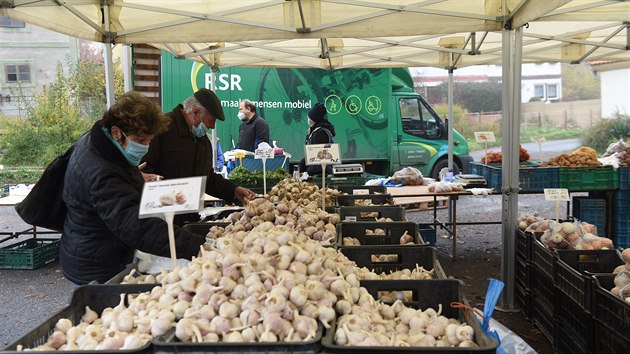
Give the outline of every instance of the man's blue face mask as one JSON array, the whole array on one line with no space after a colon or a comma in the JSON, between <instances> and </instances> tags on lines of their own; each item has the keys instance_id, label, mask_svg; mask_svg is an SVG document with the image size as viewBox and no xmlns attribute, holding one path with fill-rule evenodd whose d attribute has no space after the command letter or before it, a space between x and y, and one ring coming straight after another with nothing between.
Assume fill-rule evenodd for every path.
<instances>
[{"instance_id":1,"label":"man's blue face mask","mask_svg":"<svg viewBox=\"0 0 630 354\"><path fill-rule=\"evenodd\" d=\"M208 128L204 125L203 120L197 127L193 126L191 130L192 133L195 137L200 138L206 135L208 130Z\"/></svg>"}]
</instances>

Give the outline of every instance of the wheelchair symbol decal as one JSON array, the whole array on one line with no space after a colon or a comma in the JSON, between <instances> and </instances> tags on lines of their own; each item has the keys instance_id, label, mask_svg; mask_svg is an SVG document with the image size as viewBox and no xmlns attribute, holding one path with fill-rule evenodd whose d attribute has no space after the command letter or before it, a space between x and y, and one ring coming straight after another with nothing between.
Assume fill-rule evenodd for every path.
<instances>
[{"instance_id":1,"label":"wheelchair symbol decal","mask_svg":"<svg viewBox=\"0 0 630 354\"><path fill-rule=\"evenodd\" d=\"M352 95L347 98L345 103L345 107L348 113L352 115L355 115L360 112L362 107L362 103L361 99L357 96L356 95Z\"/></svg>"}]
</instances>

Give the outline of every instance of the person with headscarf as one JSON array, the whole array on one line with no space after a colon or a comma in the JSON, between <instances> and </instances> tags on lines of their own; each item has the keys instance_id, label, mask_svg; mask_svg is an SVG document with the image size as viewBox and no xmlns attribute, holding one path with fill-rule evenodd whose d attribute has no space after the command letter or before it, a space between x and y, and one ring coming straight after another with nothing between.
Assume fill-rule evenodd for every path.
<instances>
[{"instance_id":1,"label":"person with headscarf","mask_svg":"<svg viewBox=\"0 0 630 354\"><path fill-rule=\"evenodd\" d=\"M309 110L307 118L309 124L309 128L306 136L305 145L324 144L330 144L334 143L335 129L332 123L328 119L327 110L324 104L320 103L316 103L313 108ZM317 175L321 175L322 173L321 165L313 165L307 166L304 159L301 160L299 169L303 172L307 172L309 176ZM332 165L328 165L326 168L326 174L332 173Z\"/></svg>"}]
</instances>

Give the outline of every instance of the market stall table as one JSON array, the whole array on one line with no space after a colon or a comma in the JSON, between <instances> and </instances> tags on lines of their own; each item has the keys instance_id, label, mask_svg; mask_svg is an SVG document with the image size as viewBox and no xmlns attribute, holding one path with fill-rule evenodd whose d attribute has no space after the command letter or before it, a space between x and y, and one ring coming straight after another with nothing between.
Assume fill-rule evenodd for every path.
<instances>
[{"instance_id":1,"label":"market stall table","mask_svg":"<svg viewBox=\"0 0 630 354\"><path fill-rule=\"evenodd\" d=\"M387 191L394 199L394 203L396 206L396 199L405 201L404 198L433 197L433 222L435 229L438 225L442 229L446 230L452 237L452 258L456 260L457 228L457 201L460 195L474 195L469 191L445 192L430 192L427 186L404 186L400 187L388 187ZM438 205L437 201L439 197L447 197L449 201L448 210L448 221L444 222L440 221L437 216L437 209ZM498 222L464 222L458 224L461 225L502 224L499 220ZM493 190L490 194L499 194L501 193Z\"/></svg>"}]
</instances>

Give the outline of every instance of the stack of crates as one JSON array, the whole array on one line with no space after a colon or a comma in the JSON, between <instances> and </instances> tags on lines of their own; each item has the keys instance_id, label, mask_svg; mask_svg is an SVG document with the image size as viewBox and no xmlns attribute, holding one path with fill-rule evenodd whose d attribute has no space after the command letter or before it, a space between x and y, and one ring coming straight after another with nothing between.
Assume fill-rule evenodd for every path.
<instances>
[{"instance_id":1,"label":"stack of crates","mask_svg":"<svg viewBox=\"0 0 630 354\"><path fill-rule=\"evenodd\" d=\"M623 263L618 253L614 250L557 250L557 258L555 279L556 289L556 339L555 347L558 352L565 353L591 353L596 352L595 347L593 305L593 295L594 287L592 273L612 273L615 268Z\"/></svg>"},{"instance_id":2,"label":"stack of crates","mask_svg":"<svg viewBox=\"0 0 630 354\"><path fill-rule=\"evenodd\" d=\"M607 236L606 227L606 200L602 198L597 198L582 196L574 196L572 199L572 215L579 220L595 225L597 228L597 236Z\"/></svg>"},{"instance_id":3,"label":"stack of crates","mask_svg":"<svg viewBox=\"0 0 630 354\"><path fill-rule=\"evenodd\" d=\"M549 249L539 240L543 233L533 235L531 247L531 266L530 270L531 282L531 318L553 345L555 345L555 337L556 323L555 318L556 308L555 303L556 295L554 279L555 275L556 259L556 252Z\"/></svg>"},{"instance_id":4,"label":"stack of crates","mask_svg":"<svg viewBox=\"0 0 630 354\"><path fill-rule=\"evenodd\" d=\"M630 339L627 334L630 333L630 304L619 297L613 295L610 291L614 286L615 274L597 274L593 276L592 307L592 312L594 319L594 348L592 352L601 353L630 353Z\"/></svg>"},{"instance_id":5,"label":"stack of crates","mask_svg":"<svg viewBox=\"0 0 630 354\"><path fill-rule=\"evenodd\" d=\"M630 167L620 167L619 171L620 179L619 190L615 192L614 209L614 214L612 235L613 242L616 247L626 248L630 247Z\"/></svg>"},{"instance_id":6,"label":"stack of crates","mask_svg":"<svg viewBox=\"0 0 630 354\"><path fill-rule=\"evenodd\" d=\"M516 254L517 256L515 262L515 303L527 319L531 318L531 267L530 263L531 259L531 245L534 234L518 229L516 231Z\"/></svg>"}]
</instances>

